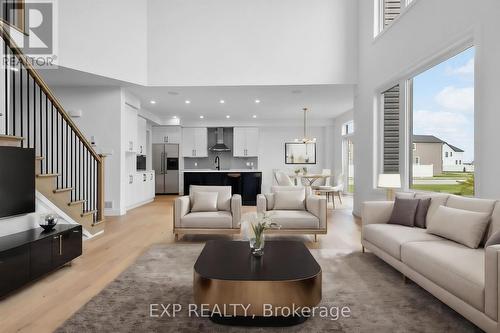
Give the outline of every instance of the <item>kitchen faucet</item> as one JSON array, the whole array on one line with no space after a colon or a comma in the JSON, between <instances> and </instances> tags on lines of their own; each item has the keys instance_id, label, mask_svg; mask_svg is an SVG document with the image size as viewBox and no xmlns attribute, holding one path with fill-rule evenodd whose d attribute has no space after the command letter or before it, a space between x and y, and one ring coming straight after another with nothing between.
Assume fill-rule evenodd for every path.
<instances>
[{"instance_id":1,"label":"kitchen faucet","mask_svg":"<svg viewBox=\"0 0 500 333\"><path fill-rule=\"evenodd\" d=\"M215 159L214 163L216 164L216 169L219 170L220 170L220 160L219 156L216 156Z\"/></svg>"}]
</instances>

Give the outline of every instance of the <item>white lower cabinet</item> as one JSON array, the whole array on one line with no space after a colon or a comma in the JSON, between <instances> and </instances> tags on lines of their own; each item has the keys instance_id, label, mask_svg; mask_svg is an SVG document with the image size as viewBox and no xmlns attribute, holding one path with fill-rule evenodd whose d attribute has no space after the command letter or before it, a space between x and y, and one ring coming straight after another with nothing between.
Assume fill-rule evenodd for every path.
<instances>
[{"instance_id":1,"label":"white lower cabinet","mask_svg":"<svg viewBox=\"0 0 500 333\"><path fill-rule=\"evenodd\" d=\"M154 199L155 195L155 176L154 171L147 171L145 172L139 172L132 174L128 175L127 193L126 195L127 201L126 205L128 210L142 205Z\"/></svg>"}]
</instances>

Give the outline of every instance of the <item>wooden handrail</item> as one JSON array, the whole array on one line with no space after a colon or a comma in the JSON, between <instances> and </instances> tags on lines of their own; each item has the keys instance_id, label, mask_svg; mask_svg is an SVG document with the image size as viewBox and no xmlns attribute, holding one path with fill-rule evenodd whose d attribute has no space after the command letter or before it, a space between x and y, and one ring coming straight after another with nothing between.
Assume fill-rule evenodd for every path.
<instances>
[{"instance_id":1,"label":"wooden handrail","mask_svg":"<svg viewBox=\"0 0 500 333\"><path fill-rule=\"evenodd\" d=\"M80 130L67 113L52 91L27 59L10 35L6 24L0 21L0 27L1 25L0 33L4 41L15 54L31 76L56 108L57 111L70 126L80 140L85 146L100 165L102 162L101 156L96 152Z\"/></svg>"}]
</instances>

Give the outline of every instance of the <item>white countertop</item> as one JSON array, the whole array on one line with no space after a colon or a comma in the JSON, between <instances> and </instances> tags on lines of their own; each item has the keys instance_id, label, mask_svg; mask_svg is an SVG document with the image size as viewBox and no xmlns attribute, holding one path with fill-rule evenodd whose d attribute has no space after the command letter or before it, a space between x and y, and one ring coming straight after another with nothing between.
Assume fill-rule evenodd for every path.
<instances>
[{"instance_id":1,"label":"white countertop","mask_svg":"<svg viewBox=\"0 0 500 333\"><path fill-rule=\"evenodd\" d=\"M257 172L255 173L261 172L261 170L253 169L230 169L224 170L206 169L183 169L185 170L181 170L181 172L196 173L206 173L213 172L230 173L234 173Z\"/></svg>"}]
</instances>

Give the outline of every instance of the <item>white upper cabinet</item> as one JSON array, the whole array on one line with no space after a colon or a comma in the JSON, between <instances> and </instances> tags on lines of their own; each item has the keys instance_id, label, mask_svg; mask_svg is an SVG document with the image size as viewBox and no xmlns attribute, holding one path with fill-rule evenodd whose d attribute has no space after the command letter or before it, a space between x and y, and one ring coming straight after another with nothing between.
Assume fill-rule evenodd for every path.
<instances>
[{"instance_id":1,"label":"white upper cabinet","mask_svg":"<svg viewBox=\"0 0 500 333\"><path fill-rule=\"evenodd\" d=\"M180 144L181 140L181 130L180 126L158 126L153 128L153 133L152 135L153 143L167 143Z\"/></svg>"},{"instance_id":2,"label":"white upper cabinet","mask_svg":"<svg viewBox=\"0 0 500 333\"><path fill-rule=\"evenodd\" d=\"M132 153L138 152L138 112L133 108L125 104L123 108L124 125L125 133L123 137L124 139L123 146L124 144L124 150L128 152L134 152Z\"/></svg>"},{"instance_id":3,"label":"white upper cabinet","mask_svg":"<svg viewBox=\"0 0 500 333\"><path fill-rule=\"evenodd\" d=\"M147 129L147 120L141 117L138 117L137 124L137 154L144 155L146 155L147 149L146 144L147 138L146 140L147 133L146 135Z\"/></svg>"},{"instance_id":4,"label":"white upper cabinet","mask_svg":"<svg viewBox=\"0 0 500 333\"><path fill-rule=\"evenodd\" d=\"M233 155L236 157L258 157L258 147L259 133L258 128L254 127L235 127L233 131Z\"/></svg>"},{"instance_id":5,"label":"white upper cabinet","mask_svg":"<svg viewBox=\"0 0 500 333\"><path fill-rule=\"evenodd\" d=\"M207 128L183 128L182 133L182 155L185 157L208 157Z\"/></svg>"}]
</instances>

